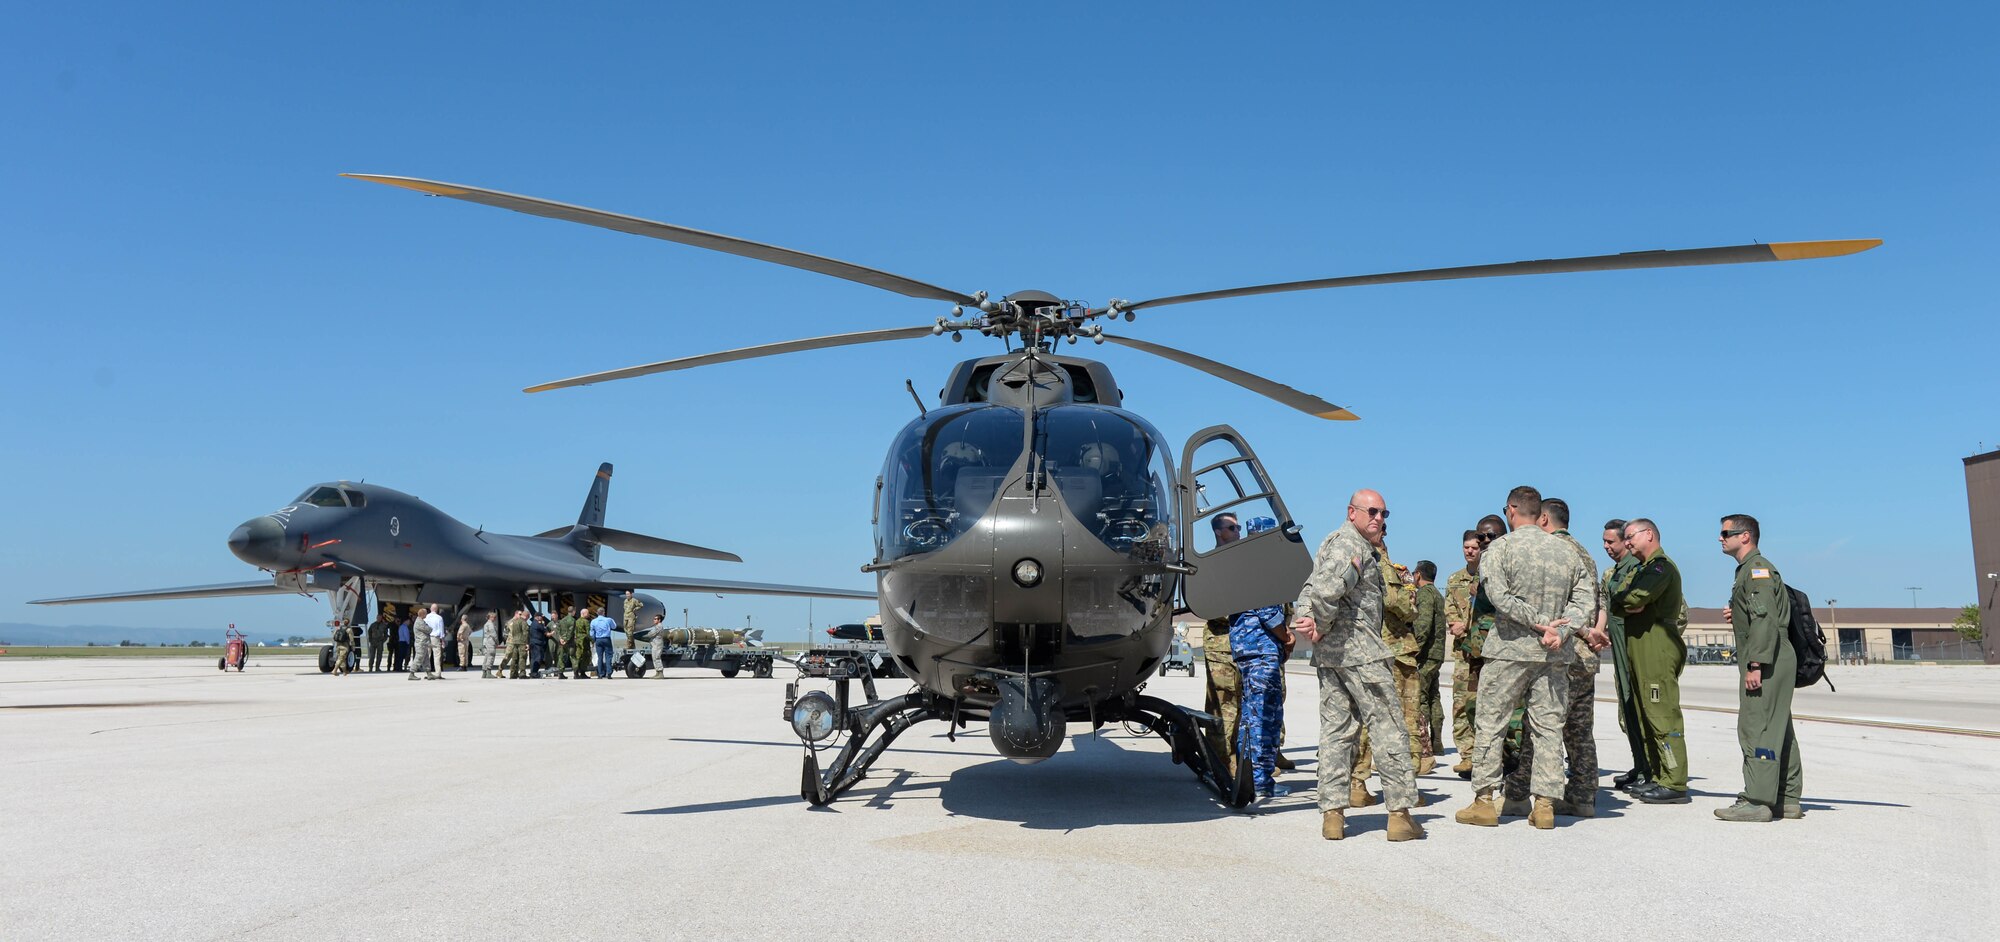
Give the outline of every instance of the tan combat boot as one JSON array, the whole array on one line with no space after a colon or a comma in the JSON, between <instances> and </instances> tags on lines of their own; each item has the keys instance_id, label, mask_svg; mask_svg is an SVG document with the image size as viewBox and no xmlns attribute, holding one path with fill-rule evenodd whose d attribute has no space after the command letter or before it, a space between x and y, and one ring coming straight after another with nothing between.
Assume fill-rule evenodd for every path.
<instances>
[{"instance_id":1,"label":"tan combat boot","mask_svg":"<svg viewBox=\"0 0 2000 942\"><path fill-rule=\"evenodd\" d=\"M1532 810L1528 817L1531 825L1538 829L1553 829L1555 825L1555 816L1553 799L1547 797L1535 796L1533 800Z\"/></svg>"},{"instance_id":2,"label":"tan combat boot","mask_svg":"<svg viewBox=\"0 0 2000 942\"><path fill-rule=\"evenodd\" d=\"M1421 839L1427 835L1424 829L1413 821L1408 810L1390 811L1387 820L1387 841L1397 842Z\"/></svg>"},{"instance_id":3,"label":"tan combat boot","mask_svg":"<svg viewBox=\"0 0 2000 942\"><path fill-rule=\"evenodd\" d=\"M1496 827L1499 822L1499 816L1490 791L1482 791L1475 798L1472 803L1455 814L1455 819L1458 823L1486 827Z\"/></svg>"},{"instance_id":4,"label":"tan combat boot","mask_svg":"<svg viewBox=\"0 0 2000 942\"><path fill-rule=\"evenodd\" d=\"M1472 764L1469 756L1462 756L1460 760L1452 766L1452 771L1462 778L1469 777L1472 769Z\"/></svg>"},{"instance_id":5,"label":"tan combat boot","mask_svg":"<svg viewBox=\"0 0 2000 942\"><path fill-rule=\"evenodd\" d=\"M1325 840L1336 841L1344 839L1344 813L1341 809L1325 811L1322 818L1322 836Z\"/></svg>"},{"instance_id":6,"label":"tan combat boot","mask_svg":"<svg viewBox=\"0 0 2000 942\"><path fill-rule=\"evenodd\" d=\"M1352 781L1350 787L1350 805L1355 808L1362 808L1372 806L1380 800L1370 793L1364 781Z\"/></svg>"},{"instance_id":7,"label":"tan combat boot","mask_svg":"<svg viewBox=\"0 0 2000 942\"><path fill-rule=\"evenodd\" d=\"M1595 803L1585 804L1560 799L1554 802L1554 810L1557 815L1584 818L1595 818Z\"/></svg>"}]
</instances>

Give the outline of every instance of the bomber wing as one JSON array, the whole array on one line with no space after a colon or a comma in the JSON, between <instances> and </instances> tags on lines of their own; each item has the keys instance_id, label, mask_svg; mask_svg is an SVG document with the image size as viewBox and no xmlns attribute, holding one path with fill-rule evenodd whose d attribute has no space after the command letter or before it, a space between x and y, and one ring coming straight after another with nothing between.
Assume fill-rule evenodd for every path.
<instances>
[{"instance_id":1,"label":"bomber wing","mask_svg":"<svg viewBox=\"0 0 2000 942\"><path fill-rule=\"evenodd\" d=\"M872 600L878 598L874 590L857 590L822 587L625 573L606 573L601 580L606 587L617 589L654 589L671 591L834 598Z\"/></svg>"},{"instance_id":2,"label":"bomber wing","mask_svg":"<svg viewBox=\"0 0 2000 942\"><path fill-rule=\"evenodd\" d=\"M166 600L196 598L271 595L293 595L302 593L299 587L279 585L270 580L252 582L232 583L179 587L33 600L28 604L45 605L60 605L105 602Z\"/></svg>"}]
</instances>

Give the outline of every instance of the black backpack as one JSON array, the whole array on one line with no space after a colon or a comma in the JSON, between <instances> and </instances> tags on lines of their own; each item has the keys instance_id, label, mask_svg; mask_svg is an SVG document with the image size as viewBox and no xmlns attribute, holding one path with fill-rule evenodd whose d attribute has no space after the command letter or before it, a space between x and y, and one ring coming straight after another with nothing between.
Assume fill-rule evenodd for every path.
<instances>
[{"instance_id":1,"label":"black backpack","mask_svg":"<svg viewBox=\"0 0 2000 942\"><path fill-rule=\"evenodd\" d=\"M1808 687L1825 679L1826 653L1824 635L1813 614L1809 597L1798 588L1787 585L1786 590L1789 596L1791 612L1788 628L1788 639L1796 657L1795 689ZM1829 688L1838 692L1831 682L1827 680Z\"/></svg>"}]
</instances>

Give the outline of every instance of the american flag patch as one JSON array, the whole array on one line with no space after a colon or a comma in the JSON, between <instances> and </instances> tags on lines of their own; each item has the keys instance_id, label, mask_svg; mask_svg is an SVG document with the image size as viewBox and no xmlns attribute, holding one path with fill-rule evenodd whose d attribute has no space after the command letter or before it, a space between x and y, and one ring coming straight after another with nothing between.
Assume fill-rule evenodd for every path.
<instances>
[{"instance_id":1,"label":"american flag patch","mask_svg":"<svg viewBox=\"0 0 2000 942\"><path fill-rule=\"evenodd\" d=\"M1762 568L1753 568L1750 574L1751 578L1770 578L1770 570Z\"/></svg>"}]
</instances>

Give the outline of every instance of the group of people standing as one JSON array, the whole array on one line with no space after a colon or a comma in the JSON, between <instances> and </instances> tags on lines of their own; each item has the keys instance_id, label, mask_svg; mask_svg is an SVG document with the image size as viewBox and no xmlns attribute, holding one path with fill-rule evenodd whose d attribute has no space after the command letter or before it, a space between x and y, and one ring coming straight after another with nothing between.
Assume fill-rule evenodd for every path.
<instances>
[{"instance_id":1,"label":"group of people standing","mask_svg":"<svg viewBox=\"0 0 2000 942\"><path fill-rule=\"evenodd\" d=\"M1633 753L1633 768L1612 780L1637 801L1652 804L1688 804L1688 759L1677 683L1685 661L1686 608L1678 569L1661 548L1658 526L1645 518L1607 521L1602 544L1613 565L1601 572L1569 530L1569 505L1525 485L1509 492L1503 514L1487 516L1462 536L1465 565L1438 591L1435 564L1421 560L1412 570L1390 561L1385 540L1389 512L1380 493L1363 489L1350 498L1346 522L1325 540L1288 621L1273 607L1210 622L1205 652L1210 668L1209 711L1219 716L1231 761L1249 762L1258 797L1280 797L1283 661L1299 638L1309 643L1320 683L1318 789L1323 838L1343 839L1347 810L1376 803L1365 782L1371 773L1379 777L1391 842L1425 836L1408 811L1425 803L1414 779L1433 770L1444 718L1437 685L1447 642L1453 662L1452 739L1460 757L1453 771L1473 782L1474 800L1454 816L1459 823L1495 827L1503 817L1527 817L1535 828L1553 828L1555 816L1594 817L1600 785L1593 727L1595 678L1607 651L1615 668L1621 725ZM1801 817L1802 772L1790 712L1796 662L1788 637L1790 603L1781 576L1758 549L1759 525L1752 516L1723 516L1720 544L1739 563L1727 617L1736 631L1741 691L1738 729L1745 785L1735 804L1714 811L1724 821L1758 821ZM1237 520L1223 513L1212 520L1220 544L1237 538ZM1256 533L1266 518L1253 518L1243 534Z\"/></svg>"},{"instance_id":2,"label":"group of people standing","mask_svg":"<svg viewBox=\"0 0 2000 942\"><path fill-rule=\"evenodd\" d=\"M506 657L502 668L507 679L534 679L542 677L544 670L550 670L558 677L610 679L616 658L612 636L621 626L602 610L593 616L591 608L582 607L573 615L559 608L553 621L545 614L525 607L517 610L506 626ZM629 650L640 603L629 591L626 595L623 627ZM485 676L496 677L489 651Z\"/></svg>"},{"instance_id":3,"label":"group of people standing","mask_svg":"<svg viewBox=\"0 0 2000 942\"><path fill-rule=\"evenodd\" d=\"M630 647L641 603L632 592L625 593L623 627L602 611L593 617L591 608L583 607L572 613L560 606L554 616L529 608L518 608L503 630L495 613L488 612L483 626L474 628L469 614L461 614L454 633L448 633L441 605L412 605L400 614L387 605L364 633L357 627L341 625L334 630L334 674L345 675L357 639L366 644L365 658L368 672L408 672L409 679L440 679L446 648L455 640L458 671L472 670L472 636L479 633L482 678L542 678L546 671L560 677L609 679L616 656L612 635L623 629ZM504 648L506 663L496 667L496 655Z\"/></svg>"}]
</instances>

